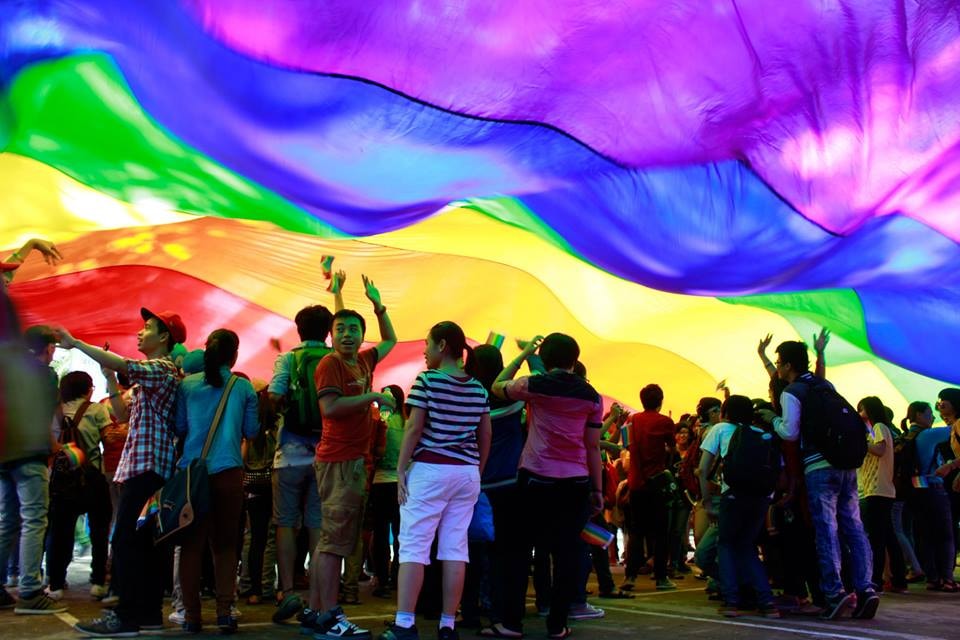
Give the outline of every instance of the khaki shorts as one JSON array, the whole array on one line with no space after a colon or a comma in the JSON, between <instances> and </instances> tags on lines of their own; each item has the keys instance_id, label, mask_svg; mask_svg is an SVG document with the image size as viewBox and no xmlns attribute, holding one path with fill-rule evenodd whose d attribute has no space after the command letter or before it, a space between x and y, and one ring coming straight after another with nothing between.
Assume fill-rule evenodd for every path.
<instances>
[{"instance_id":1,"label":"khaki shorts","mask_svg":"<svg viewBox=\"0 0 960 640\"><path fill-rule=\"evenodd\" d=\"M316 548L318 552L347 557L351 555L358 540L366 494L367 476L363 457L355 460L342 462L316 462L315 467L318 491L321 505L321 515L320 538Z\"/></svg>"}]
</instances>

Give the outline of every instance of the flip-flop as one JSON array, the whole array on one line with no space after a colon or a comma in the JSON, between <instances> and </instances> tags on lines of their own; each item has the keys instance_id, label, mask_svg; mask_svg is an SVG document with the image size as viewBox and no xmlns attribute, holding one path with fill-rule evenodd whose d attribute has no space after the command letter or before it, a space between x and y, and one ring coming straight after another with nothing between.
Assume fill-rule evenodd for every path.
<instances>
[{"instance_id":1,"label":"flip-flop","mask_svg":"<svg viewBox=\"0 0 960 640\"><path fill-rule=\"evenodd\" d=\"M493 625L481 628L477 631L476 635L481 637L494 638L500 638L519 639L524 637L523 633L514 631L506 628L502 630Z\"/></svg>"},{"instance_id":2,"label":"flip-flop","mask_svg":"<svg viewBox=\"0 0 960 640\"><path fill-rule=\"evenodd\" d=\"M550 634L549 633L547 637L552 640L564 640L572 635L572 630L568 627L565 626L562 631L556 633Z\"/></svg>"}]
</instances>

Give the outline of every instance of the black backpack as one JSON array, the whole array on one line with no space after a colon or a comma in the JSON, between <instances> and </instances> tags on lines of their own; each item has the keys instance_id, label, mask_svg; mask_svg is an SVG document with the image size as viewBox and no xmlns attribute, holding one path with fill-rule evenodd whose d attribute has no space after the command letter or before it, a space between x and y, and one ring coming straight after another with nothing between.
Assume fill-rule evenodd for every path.
<instances>
[{"instance_id":1,"label":"black backpack","mask_svg":"<svg viewBox=\"0 0 960 640\"><path fill-rule=\"evenodd\" d=\"M305 437L319 437L322 431L322 419L319 407L314 376L317 366L322 358L333 351L325 345L315 347L297 347L292 351L293 365L290 377L290 384L286 399L286 408L283 414L284 420L284 428L295 434Z\"/></svg>"},{"instance_id":2,"label":"black backpack","mask_svg":"<svg viewBox=\"0 0 960 640\"><path fill-rule=\"evenodd\" d=\"M894 464L893 479L898 499L902 499L910 495L913 487L912 482L913 477L918 474L918 464L916 446L916 438L923 430L913 429L895 439L894 454Z\"/></svg>"},{"instance_id":3,"label":"black backpack","mask_svg":"<svg viewBox=\"0 0 960 640\"><path fill-rule=\"evenodd\" d=\"M723 479L734 495L762 497L770 495L775 489L781 473L782 465L780 439L773 433L746 425L737 425L728 445L727 452L722 461Z\"/></svg>"},{"instance_id":4,"label":"black backpack","mask_svg":"<svg viewBox=\"0 0 960 640\"><path fill-rule=\"evenodd\" d=\"M87 485L87 477L92 468L87 461L75 467L65 451L61 450L54 455L51 467L49 486L49 493L51 497L60 501L69 502L81 508L85 501ZM72 444L82 447L78 426L90 405L90 401L85 401L77 410L72 418L66 416L61 413L59 417L60 427L60 435L58 440L61 445Z\"/></svg>"},{"instance_id":5,"label":"black backpack","mask_svg":"<svg viewBox=\"0 0 960 640\"><path fill-rule=\"evenodd\" d=\"M825 458L834 468L842 470L853 470L861 466L867 454L867 442L866 427L859 413L825 380L814 378L811 380L801 380L807 387L807 392L802 401L801 432L804 440Z\"/></svg>"}]
</instances>

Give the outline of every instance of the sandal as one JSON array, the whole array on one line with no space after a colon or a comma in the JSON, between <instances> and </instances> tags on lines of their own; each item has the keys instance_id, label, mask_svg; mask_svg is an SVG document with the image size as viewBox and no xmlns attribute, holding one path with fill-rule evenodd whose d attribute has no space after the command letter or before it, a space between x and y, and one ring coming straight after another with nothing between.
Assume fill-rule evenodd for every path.
<instances>
[{"instance_id":1,"label":"sandal","mask_svg":"<svg viewBox=\"0 0 960 640\"><path fill-rule=\"evenodd\" d=\"M636 595L621 590L610 592L604 593L600 593L597 597L604 599L634 599Z\"/></svg>"},{"instance_id":2,"label":"sandal","mask_svg":"<svg viewBox=\"0 0 960 640\"><path fill-rule=\"evenodd\" d=\"M483 627L478 630L476 635L489 638L505 638L516 639L523 638L523 633L515 631L505 627L502 624L498 623L487 627Z\"/></svg>"},{"instance_id":3,"label":"sandal","mask_svg":"<svg viewBox=\"0 0 960 640\"><path fill-rule=\"evenodd\" d=\"M564 640L572 635L572 631L569 627L565 626L562 630L556 633L548 633L548 638L552 640Z\"/></svg>"}]
</instances>

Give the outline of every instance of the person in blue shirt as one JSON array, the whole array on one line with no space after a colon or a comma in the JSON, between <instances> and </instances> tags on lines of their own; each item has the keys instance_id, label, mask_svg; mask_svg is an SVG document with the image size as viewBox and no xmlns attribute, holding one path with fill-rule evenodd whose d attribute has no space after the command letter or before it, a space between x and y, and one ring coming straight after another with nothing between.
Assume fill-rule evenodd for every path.
<instances>
[{"instance_id":1,"label":"person in blue shirt","mask_svg":"<svg viewBox=\"0 0 960 640\"><path fill-rule=\"evenodd\" d=\"M258 402L253 386L247 379L238 378L229 393L223 413L206 457L207 468L209 475L210 513L196 522L194 530L182 545L179 570L185 610L184 631L196 633L201 630L200 576L204 547L209 544L213 555L217 601L217 626L224 632L236 631L236 620L229 615L234 593L240 520L243 504L241 439L255 437L259 431ZM237 334L227 329L217 329L208 336L204 353L204 371L185 377L177 392L175 427L177 435L185 445L177 467L185 469L191 461L200 457L222 395L227 391L232 367L236 364L239 342Z\"/></svg>"}]
</instances>

